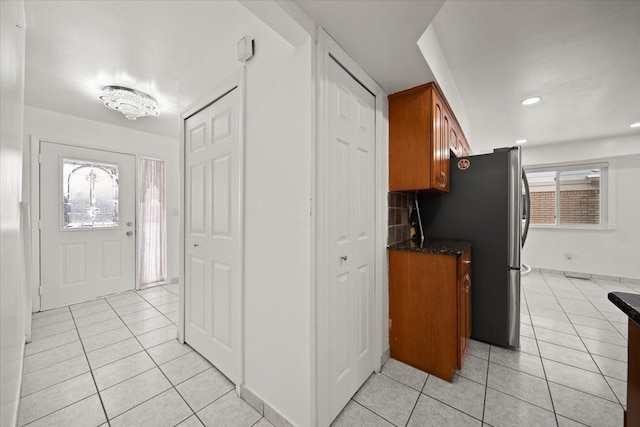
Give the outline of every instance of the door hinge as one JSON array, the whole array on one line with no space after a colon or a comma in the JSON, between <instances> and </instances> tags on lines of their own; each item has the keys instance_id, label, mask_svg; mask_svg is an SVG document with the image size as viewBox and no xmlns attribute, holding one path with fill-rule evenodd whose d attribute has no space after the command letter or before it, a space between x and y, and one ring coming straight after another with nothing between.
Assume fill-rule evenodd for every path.
<instances>
[{"instance_id":1,"label":"door hinge","mask_svg":"<svg viewBox=\"0 0 640 427\"><path fill-rule=\"evenodd\" d=\"M42 221L39 219L37 223L39 231L42 227Z\"/></svg>"},{"instance_id":2,"label":"door hinge","mask_svg":"<svg viewBox=\"0 0 640 427\"><path fill-rule=\"evenodd\" d=\"M38 156L38 163L41 164L42 164L42 153L39 153Z\"/></svg>"},{"instance_id":3,"label":"door hinge","mask_svg":"<svg viewBox=\"0 0 640 427\"><path fill-rule=\"evenodd\" d=\"M38 287L38 295L41 296L42 296L42 286Z\"/></svg>"}]
</instances>

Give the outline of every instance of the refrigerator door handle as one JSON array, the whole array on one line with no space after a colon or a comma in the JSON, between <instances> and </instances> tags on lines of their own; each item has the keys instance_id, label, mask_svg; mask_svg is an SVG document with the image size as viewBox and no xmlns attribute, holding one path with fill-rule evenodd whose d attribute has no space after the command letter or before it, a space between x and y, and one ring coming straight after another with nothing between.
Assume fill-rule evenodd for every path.
<instances>
[{"instance_id":1,"label":"refrigerator door handle","mask_svg":"<svg viewBox=\"0 0 640 427\"><path fill-rule=\"evenodd\" d=\"M508 215L508 255L507 266L512 267L521 268L520 254L522 246L522 177L521 158L520 147L513 147L510 153L508 168L509 168L508 175L508 206L509 210Z\"/></svg>"},{"instance_id":2,"label":"refrigerator door handle","mask_svg":"<svg viewBox=\"0 0 640 427\"><path fill-rule=\"evenodd\" d=\"M525 222L523 227L522 238L522 246L524 247L528 232L530 224L530 218L531 214L530 209L531 205L530 196L530 190L527 176L525 171L523 168L522 173L522 180L524 188L524 199L523 204L524 220Z\"/></svg>"}]
</instances>

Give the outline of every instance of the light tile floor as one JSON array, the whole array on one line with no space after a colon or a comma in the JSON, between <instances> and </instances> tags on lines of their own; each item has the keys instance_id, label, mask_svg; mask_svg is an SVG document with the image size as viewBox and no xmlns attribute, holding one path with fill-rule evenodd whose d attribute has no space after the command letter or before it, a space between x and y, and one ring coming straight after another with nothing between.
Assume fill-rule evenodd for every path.
<instances>
[{"instance_id":1,"label":"light tile floor","mask_svg":"<svg viewBox=\"0 0 640 427\"><path fill-rule=\"evenodd\" d=\"M136 292L128 292L88 302L33 314L32 342L26 345L18 425L41 426L203 426L254 426L267 427L272 425L250 406L236 396L233 384L212 365L187 345L182 345L177 341L178 303L178 285L163 285Z\"/></svg>"},{"instance_id":2,"label":"light tile floor","mask_svg":"<svg viewBox=\"0 0 640 427\"><path fill-rule=\"evenodd\" d=\"M521 348L517 352L475 341L470 343L463 370L459 371L451 384L394 360L389 360L379 374L373 374L353 398L335 421L334 426L557 426L623 426L623 407L626 403L627 353L627 317L606 298L609 291L618 291L640 293L640 285L600 280L573 279L563 276L533 272L522 279L521 318Z\"/></svg>"},{"instance_id":3,"label":"light tile floor","mask_svg":"<svg viewBox=\"0 0 640 427\"><path fill-rule=\"evenodd\" d=\"M614 290L640 293L640 286L600 280L583 280L534 272L523 279L520 350L515 352L472 340L464 365L451 384L394 360L387 361L380 374L373 374L357 393L335 421L334 426L573 426L577 425L622 426L623 406L626 401L626 316L607 300L607 293ZM177 342L178 291L176 285L167 285L33 314L33 341L26 346L22 394L18 425L101 426L199 426L271 426L269 422L234 394L231 382L190 347Z\"/></svg>"}]
</instances>

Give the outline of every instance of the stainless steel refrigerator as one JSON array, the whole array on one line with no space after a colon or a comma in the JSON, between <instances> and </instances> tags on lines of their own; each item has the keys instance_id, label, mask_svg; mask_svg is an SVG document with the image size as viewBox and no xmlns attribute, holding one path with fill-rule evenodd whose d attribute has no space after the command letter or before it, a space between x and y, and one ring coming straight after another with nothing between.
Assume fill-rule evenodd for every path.
<instances>
[{"instance_id":1,"label":"stainless steel refrigerator","mask_svg":"<svg viewBox=\"0 0 640 427\"><path fill-rule=\"evenodd\" d=\"M520 287L521 251L528 227L529 202L528 187L522 168L519 147L495 149L493 153L459 158L451 157L450 174L450 191L446 194L420 194L419 201L423 230L425 238L439 238L471 241L472 245L472 338L481 341L505 347L519 347L520 321Z\"/></svg>"}]
</instances>

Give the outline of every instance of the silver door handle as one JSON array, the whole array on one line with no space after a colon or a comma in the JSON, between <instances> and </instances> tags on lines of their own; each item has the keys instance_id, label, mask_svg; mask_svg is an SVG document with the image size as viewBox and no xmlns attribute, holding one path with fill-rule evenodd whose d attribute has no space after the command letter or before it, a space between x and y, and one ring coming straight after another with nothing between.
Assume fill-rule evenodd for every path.
<instances>
[{"instance_id":1,"label":"silver door handle","mask_svg":"<svg viewBox=\"0 0 640 427\"><path fill-rule=\"evenodd\" d=\"M131 231L127 231L126 234L128 236L132 236L133 234L133 232Z\"/></svg>"},{"instance_id":2,"label":"silver door handle","mask_svg":"<svg viewBox=\"0 0 640 427\"><path fill-rule=\"evenodd\" d=\"M342 255L340 259L343 261L347 261L348 257L347 259L347 255Z\"/></svg>"},{"instance_id":3,"label":"silver door handle","mask_svg":"<svg viewBox=\"0 0 640 427\"><path fill-rule=\"evenodd\" d=\"M442 182L441 187L444 188L446 187L447 180L447 176L446 173L441 171L442 178Z\"/></svg>"},{"instance_id":4,"label":"silver door handle","mask_svg":"<svg viewBox=\"0 0 640 427\"><path fill-rule=\"evenodd\" d=\"M466 264L471 264L471 260L463 260L463 263Z\"/></svg>"}]
</instances>

